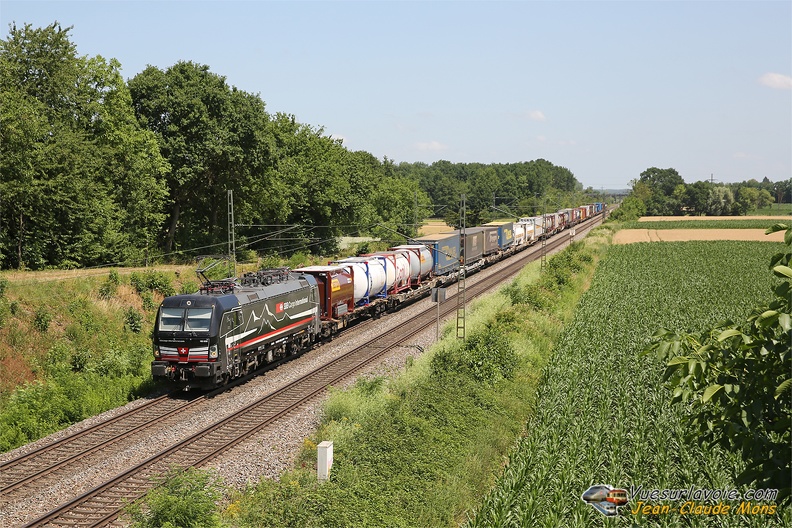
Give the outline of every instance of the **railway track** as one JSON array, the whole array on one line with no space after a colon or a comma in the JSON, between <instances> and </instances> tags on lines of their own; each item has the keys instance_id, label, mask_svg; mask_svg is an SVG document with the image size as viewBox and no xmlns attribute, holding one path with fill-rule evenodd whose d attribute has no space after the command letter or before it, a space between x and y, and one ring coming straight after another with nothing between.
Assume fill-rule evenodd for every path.
<instances>
[{"instance_id":1,"label":"railway track","mask_svg":"<svg viewBox=\"0 0 792 528\"><path fill-rule=\"evenodd\" d=\"M156 485L156 478L171 466L199 467L282 419L309 402L322 396L331 387L354 375L367 365L372 364L405 341L435 325L438 312L436 306L430 306L413 319L408 328L400 327L384 334L352 350L240 410L194 434L32 522L26 526L104 526L115 521L126 504L142 496ZM37 474L29 477L10 477L4 480L3 471L11 462L0 466L0 484L11 490L23 490L26 485L33 485L72 460L112 446L115 442L155 424L174 413L183 411L179 406L166 413L164 401L168 398L159 398L141 408L151 407L149 419L120 416L118 421L130 424L139 419L143 422L132 431L119 430L114 433L111 425L106 426L110 444L103 444L98 434L81 453L56 455L57 450L53 451L51 469L42 466L26 471ZM527 262L538 258L539 246L534 246L504 262L499 272L467 288L465 297L472 298L490 291L505 279L517 273ZM549 252L566 245L570 238L563 233L547 242L545 250ZM457 310L457 302L446 302L440 305L440 317L446 317ZM599 223L598 217L578 227L578 236ZM20 468L27 467L28 461L36 458L35 452L21 457ZM70 442L74 447L80 444L76 437ZM194 405L194 399L181 405ZM155 413L163 413L159 419Z\"/></svg>"}]
</instances>

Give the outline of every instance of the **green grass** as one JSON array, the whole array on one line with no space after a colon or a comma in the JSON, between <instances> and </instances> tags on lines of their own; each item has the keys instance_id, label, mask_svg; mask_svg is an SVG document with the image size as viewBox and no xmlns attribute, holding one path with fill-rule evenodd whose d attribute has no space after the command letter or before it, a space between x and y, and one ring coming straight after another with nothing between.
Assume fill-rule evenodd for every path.
<instances>
[{"instance_id":1,"label":"green grass","mask_svg":"<svg viewBox=\"0 0 792 528\"><path fill-rule=\"evenodd\" d=\"M632 485L647 488L737 488L733 481L742 464L736 455L685 443L684 408L670 405L672 395L662 382L664 366L658 358L641 354L657 327L700 330L726 318L741 318L768 299L774 279L767 269L770 256L786 246L761 242L682 242L672 244L646 243L612 247L598 269L589 291L582 298L574 321L567 326L545 370L535 417L527 423L527 434L516 444L504 473L467 527L558 526L625 526L625 522L641 526L788 526L792 518L789 507L779 516L730 516L717 519L671 514L663 516L628 515L609 520L579 499L588 486L603 483L628 489Z\"/></svg>"},{"instance_id":2,"label":"green grass","mask_svg":"<svg viewBox=\"0 0 792 528\"><path fill-rule=\"evenodd\" d=\"M308 442L296 468L277 481L263 481L246 492L233 494L224 510L224 520L231 526L378 526L458 526L494 482L506 454L534 409L539 373L564 325L571 317L580 294L585 289L596 265L598 251L578 243L573 249L550 258L548 272L540 277L534 264L515 285L476 303L467 323L468 338L464 346L451 335L411 363L404 374L392 379L360 380L352 390L335 392L326 405L322 427ZM315 478L316 444L325 439L333 440L335 461L329 482L319 485ZM522 302L521 287L539 283L547 302L540 311Z\"/></svg>"},{"instance_id":3,"label":"green grass","mask_svg":"<svg viewBox=\"0 0 792 528\"><path fill-rule=\"evenodd\" d=\"M139 293L131 284L136 274L120 278L116 272L78 279L37 281L30 279L4 281L3 294L0 298L0 365L2 372L0 383L0 452L9 450L47 435L87 418L142 397L154 389L150 374L151 349L150 332L161 293L149 291L138 280ZM175 276L172 272L150 275L154 287L170 292ZM137 278L147 278L150 274L142 273Z\"/></svg>"},{"instance_id":4,"label":"green grass","mask_svg":"<svg viewBox=\"0 0 792 528\"><path fill-rule=\"evenodd\" d=\"M766 215L770 216L781 215L792 215L792 203L788 203L780 204L774 203L768 207L755 210L748 213L751 215Z\"/></svg>"}]
</instances>

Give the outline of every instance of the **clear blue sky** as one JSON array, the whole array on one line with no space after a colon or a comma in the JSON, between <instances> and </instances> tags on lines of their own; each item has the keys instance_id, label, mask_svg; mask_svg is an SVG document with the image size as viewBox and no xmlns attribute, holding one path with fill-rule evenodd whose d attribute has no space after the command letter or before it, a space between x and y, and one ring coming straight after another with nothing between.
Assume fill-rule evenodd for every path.
<instances>
[{"instance_id":1,"label":"clear blue sky","mask_svg":"<svg viewBox=\"0 0 792 528\"><path fill-rule=\"evenodd\" d=\"M648 167L675 168L687 182L710 178L727 183L766 176L775 182L792 177L792 1L586 1L283 2L263 1L0 1L0 22L6 39L10 22L43 26L55 22L74 27L70 34L79 54L120 60L125 78L133 77L149 65L165 69L182 59L202 63L240 89L261 95L270 113L285 112L342 140L348 148L399 161L510 163L542 158L569 168L586 187L623 188Z\"/></svg>"}]
</instances>

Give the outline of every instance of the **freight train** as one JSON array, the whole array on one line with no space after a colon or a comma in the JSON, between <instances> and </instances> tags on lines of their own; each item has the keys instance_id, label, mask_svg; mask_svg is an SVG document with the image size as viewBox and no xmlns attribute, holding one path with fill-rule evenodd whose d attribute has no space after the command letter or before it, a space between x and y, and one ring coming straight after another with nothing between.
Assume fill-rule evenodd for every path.
<instances>
[{"instance_id":1,"label":"freight train","mask_svg":"<svg viewBox=\"0 0 792 528\"><path fill-rule=\"evenodd\" d=\"M292 270L285 268L263 270L219 281L204 280L198 292L165 297L158 310L153 335L154 357L151 367L153 378L183 389L212 389L253 372L261 366L299 354L317 342L329 339L360 318L375 318L429 294L431 289L455 282L462 268L469 274L604 212L606 204L596 203L538 216L521 218L514 222L495 222L478 227L414 238L387 251L332 261L324 266L310 266Z\"/></svg>"}]
</instances>

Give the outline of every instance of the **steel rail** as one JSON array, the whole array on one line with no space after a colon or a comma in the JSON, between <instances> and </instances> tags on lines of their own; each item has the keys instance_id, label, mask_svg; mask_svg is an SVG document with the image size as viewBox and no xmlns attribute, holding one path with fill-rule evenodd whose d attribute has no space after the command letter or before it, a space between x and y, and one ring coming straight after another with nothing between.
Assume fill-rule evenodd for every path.
<instances>
[{"instance_id":1,"label":"steel rail","mask_svg":"<svg viewBox=\"0 0 792 528\"><path fill-rule=\"evenodd\" d=\"M157 485L156 479L169 467L199 467L325 392L331 386L358 372L362 368L380 358L405 340L430 328L435 323L436 311L434 307L429 307L418 314L408 328L397 327L350 351L201 431L171 446L167 449L30 523L26 527L51 526L103 526L117 519L125 505L141 497L150 489ZM473 298L490 291L492 287L518 272L525 265L525 261L536 260L537 251L516 254L521 258L513 259L496 274L468 288ZM560 237L555 237L548 249L556 249L572 241L563 233ZM584 230L592 228L602 219L598 216L580 225ZM446 308L441 310L444 316L456 311L455 303L446 303Z\"/></svg>"}]
</instances>

